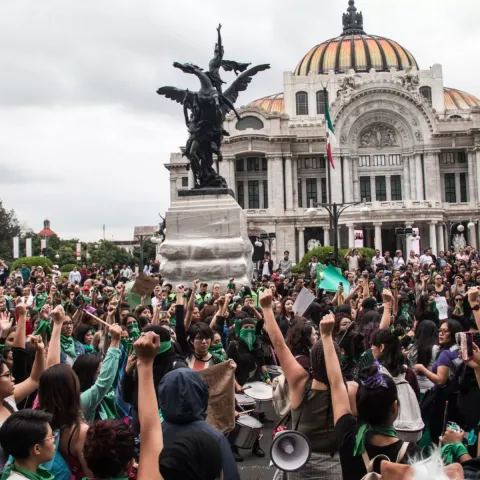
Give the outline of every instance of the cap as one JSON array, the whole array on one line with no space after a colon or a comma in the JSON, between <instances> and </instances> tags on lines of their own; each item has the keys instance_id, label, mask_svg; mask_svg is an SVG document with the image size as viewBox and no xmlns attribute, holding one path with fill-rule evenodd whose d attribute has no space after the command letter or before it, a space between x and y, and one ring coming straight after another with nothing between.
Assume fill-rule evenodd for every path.
<instances>
[{"instance_id":1,"label":"cap","mask_svg":"<svg viewBox=\"0 0 480 480\"><path fill-rule=\"evenodd\" d=\"M54 268L57 269L60 267L57 265L53 265Z\"/></svg>"},{"instance_id":2,"label":"cap","mask_svg":"<svg viewBox=\"0 0 480 480\"><path fill-rule=\"evenodd\" d=\"M82 291L89 291L90 290L88 286L84 286L82 289Z\"/></svg>"},{"instance_id":3,"label":"cap","mask_svg":"<svg viewBox=\"0 0 480 480\"><path fill-rule=\"evenodd\" d=\"M98 296L96 300L98 304L99 303L104 302L104 298L102 296Z\"/></svg>"},{"instance_id":4,"label":"cap","mask_svg":"<svg viewBox=\"0 0 480 480\"><path fill-rule=\"evenodd\" d=\"M200 287L208 287L208 284L206 283L202 283L201 282Z\"/></svg>"}]
</instances>

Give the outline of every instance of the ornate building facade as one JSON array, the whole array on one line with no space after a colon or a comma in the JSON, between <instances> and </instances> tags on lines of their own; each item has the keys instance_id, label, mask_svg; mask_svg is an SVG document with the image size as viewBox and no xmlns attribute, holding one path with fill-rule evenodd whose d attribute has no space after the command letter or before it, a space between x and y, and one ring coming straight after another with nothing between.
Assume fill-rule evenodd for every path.
<instances>
[{"instance_id":1,"label":"ornate building facade","mask_svg":"<svg viewBox=\"0 0 480 480\"><path fill-rule=\"evenodd\" d=\"M295 261L301 259L310 240L315 239L323 245L332 245L332 232L327 212L319 206L315 216L309 207L322 203L362 202L345 210L340 219L339 242L343 248L354 246L355 231L363 231L364 245L390 251L406 247L398 230L413 227L419 230L421 248L431 246L436 253L449 247L460 223L464 226L464 234L468 244L477 247L480 237L480 100L469 94L443 85L442 65L435 64L427 70L422 70L411 53L393 40L364 33L362 13L357 12L354 0L349 0L348 12L343 14L343 33L312 48L300 61L294 71L284 73L284 91L255 101L240 109L242 118L239 122L232 114L224 125L230 136L225 138L222 151L225 159L217 166L247 214L249 234L253 241L259 238L265 246L255 248L257 257L266 249L279 259L287 249ZM179 189L191 187L193 183L181 153L173 153L166 167L170 171L171 199L175 198ZM326 101L334 126L336 141L333 150L335 169L328 168L325 117Z\"/></svg>"}]
</instances>

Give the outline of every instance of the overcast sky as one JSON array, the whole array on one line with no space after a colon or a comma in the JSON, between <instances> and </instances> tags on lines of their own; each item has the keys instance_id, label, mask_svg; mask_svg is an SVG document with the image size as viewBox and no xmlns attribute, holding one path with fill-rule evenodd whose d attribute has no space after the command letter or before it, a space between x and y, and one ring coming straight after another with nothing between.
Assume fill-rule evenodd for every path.
<instances>
[{"instance_id":1,"label":"overcast sky","mask_svg":"<svg viewBox=\"0 0 480 480\"><path fill-rule=\"evenodd\" d=\"M0 196L5 206L16 210L20 220L38 232L47 216L55 233L64 238L78 237L90 241L101 239L104 223L107 239L132 239L134 225L154 225L169 206L168 171L162 166L186 139L181 106L156 95L155 90L162 85L197 88L196 80L171 66L173 61L190 62L207 67L216 38L215 25L222 23L226 59L256 63L271 63L271 70L257 75L248 91L241 94L238 104L245 104L257 98L282 91L282 72L291 70L311 47L342 32L341 16L348 4L346 0L141 0L4 0L0 4ZM478 0L405 0L394 2L382 0L356 0L357 8L363 12L365 32L390 37L412 52L421 68L426 69L436 62L443 65L445 86L461 89L480 97L478 46L480 42L480 9Z\"/></svg>"}]
</instances>

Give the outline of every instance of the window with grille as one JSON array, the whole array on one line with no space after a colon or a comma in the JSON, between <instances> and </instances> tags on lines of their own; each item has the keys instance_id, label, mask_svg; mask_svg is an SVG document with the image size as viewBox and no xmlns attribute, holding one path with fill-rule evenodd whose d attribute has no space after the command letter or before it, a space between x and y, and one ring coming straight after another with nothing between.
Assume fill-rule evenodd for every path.
<instances>
[{"instance_id":1,"label":"window with grille","mask_svg":"<svg viewBox=\"0 0 480 480\"><path fill-rule=\"evenodd\" d=\"M386 189L386 180L385 176L377 176L375 178L376 200L377 201L385 201L387 200Z\"/></svg>"},{"instance_id":2,"label":"window with grille","mask_svg":"<svg viewBox=\"0 0 480 480\"><path fill-rule=\"evenodd\" d=\"M243 172L244 170L244 159L242 158L236 160L236 172Z\"/></svg>"},{"instance_id":3,"label":"window with grille","mask_svg":"<svg viewBox=\"0 0 480 480\"><path fill-rule=\"evenodd\" d=\"M262 171L267 171L268 169L268 163L267 158L263 157L262 160Z\"/></svg>"},{"instance_id":4,"label":"window with grille","mask_svg":"<svg viewBox=\"0 0 480 480\"><path fill-rule=\"evenodd\" d=\"M444 175L445 187L445 202L450 203L456 203L456 195L455 174L453 173L447 173Z\"/></svg>"},{"instance_id":5,"label":"window with grille","mask_svg":"<svg viewBox=\"0 0 480 480\"><path fill-rule=\"evenodd\" d=\"M371 202L372 199L371 194L371 182L370 177L360 177L360 195L362 200L362 202L364 198L366 202Z\"/></svg>"},{"instance_id":6,"label":"window with grille","mask_svg":"<svg viewBox=\"0 0 480 480\"><path fill-rule=\"evenodd\" d=\"M256 209L260 208L259 203L259 181L257 180L251 180L249 181L248 182L248 208L251 209Z\"/></svg>"},{"instance_id":7,"label":"window with grille","mask_svg":"<svg viewBox=\"0 0 480 480\"><path fill-rule=\"evenodd\" d=\"M402 200L401 180L401 176L399 175L392 175L391 178L391 200L394 201L398 201Z\"/></svg>"},{"instance_id":8,"label":"window with grille","mask_svg":"<svg viewBox=\"0 0 480 480\"><path fill-rule=\"evenodd\" d=\"M420 93L431 107L432 104L432 92L431 87L427 86L422 86L424 87L420 87Z\"/></svg>"},{"instance_id":9,"label":"window with grille","mask_svg":"<svg viewBox=\"0 0 480 480\"><path fill-rule=\"evenodd\" d=\"M394 166L401 165L401 155L397 154L392 154L390 155L389 156L389 165Z\"/></svg>"},{"instance_id":10,"label":"window with grille","mask_svg":"<svg viewBox=\"0 0 480 480\"><path fill-rule=\"evenodd\" d=\"M307 179L306 182L307 203L307 207L310 207L312 200L314 205L318 202L317 198L317 180L315 179Z\"/></svg>"},{"instance_id":11,"label":"window with grille","mask_svg":"<svg viewBox=\"0 0 480 480\"><path fill-rule=\"evenodd\" d=\"M458 159L458 163L461 164L466 164L467 162L467 155L465 151L459 151L458 153L457 151Z\"/></svg>"},{"instance_id":12,"label":"window with grille","mask_svg":"<svg viewBox=\"0 0 480 480\"><path fill-rule=\"evenodd\" d=\"M455 162L455 152L443 152L439 155L441 156L441 160L443 164L454 164Z\"/></svg>"},{"instance_id":13,"label":"window with grille","mask_svg":"<svg viewBox=\"0 0 480 480\"><path fill-rule=\"evenodd\" d=\"M325 113L325 106L327 101L328 103L328 92L326 92L322 90L323 91L317 91L316 94L316 98L317 114L320 114L324 115Z\"/></svg>"},{"instance_id":14,"label":"window with grille","mask_svg":"<svg viewBox=\"0 0 480 480\"><path fill-rule=\"evenodd\" d=\"M460 173L460 179L459 177L460 183L460 202L464 203L468 201L467 198L467 177L466 173Z\"/></svg>"},{"instance_id":15,"label":"window with grille","mask_svg":"<svg viewBox=\"0 0 480 480\"><path fill-rule=\"evenodd\" d=\"M296 114L299 115L308 115L308 96L307 92L297 92L296 95Z\"/></svg>"},{"instance_id":16,"label":"window with grille","mask_svg":"<svg viewBox=\"0 0 480 480\"><path fill-rule=\"evenodd\" d=\"M268 182L267 180L263 180L263 208L266 209L268 208Z\"/></svg>"},{"instance_id":17,"label":"window with grille","mask_svg":"<svg viewBox=\"0 0 480 480\"><path fill-rule=\"evenodd\" d=\"M298 186L297 190L298 196L298 206L299 208L303 208L302 191L302 180L300 179L298 179Z\"/></svg>"},{"instance_id":18,"label":"window with grille","mask_svg":"<svg viewBox=\"0 0 480 480\"><path fill-rule=\"evenodd\" d=\"M326 178L321 178L321 202L323 203L327 203L327 187Z\"/></svg>"},{"instance_id":19,"label":"window with grille","mask_svg":"<svg viewBox=\"0 0 480 480\"><path fill-rule=\"evenodd\" d=\"M366 167L370 166L370 156L368 155L364 156L360 156L359 159L359 166L362 167Z\"/></svg>"},{"instance_id":20,"label":"window with grille","mask_svg":"<svg viewBox=\"0 0 480 480\"><path fill-rule=\"evenodd\" d=\"M259 158L257 157L248 157L247 160L247 171L259 171Z\"/></svg>"},{"instance_id":21,"label":"window with grille","mask_svg":"<svg viewBox=\"0 0 480 480\"><path fill-rule=\"evenodd\" d=\"M182 177L181 180L182 187L188 187L188 177Z\"/></svg>"},{"instance_id":22,"label":"window with grille","mask_svg":"<svg viewBox=\"0 0 480 480\"><path fill-rule=\"evenodd\" d=\"M244 185L243 181L239 181L238 183L237 181L237 201L239 205L242 209L245 208L244 205Z\"/></svg>"},{"instance_id":23,"label":"window with grille","mask_svg":"<svg viewBox=\"0 0 480 480\"><path fill-rule=\"evenodd\" d=\"M374 162L374 166L385 166L385 155L375 155L373 156Z\"/></svg>"}]
</instances>

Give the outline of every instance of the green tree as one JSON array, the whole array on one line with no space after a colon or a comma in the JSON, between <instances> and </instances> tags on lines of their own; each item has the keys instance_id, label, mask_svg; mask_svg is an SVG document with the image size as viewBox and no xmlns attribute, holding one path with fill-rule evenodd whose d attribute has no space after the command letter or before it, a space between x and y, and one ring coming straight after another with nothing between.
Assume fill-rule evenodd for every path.
<instances>
[{"instance_id":1,"label":"green tree","mask_svg":"<svg viewBox=\"0 0 480 480\"><path fill-rule=\"evenodd\" d=\"M9 210L5 209L1 200L0 201L0 258L5 261L9 261L13 260L13 238L20 235L21 231L21 228L14 210Z\"/></svg>"},{"instance_id":2,"label":"green tree","mask_svg":"<svg viewBox=\"0 0 480 480\"><path fill-rule=\"evenodd\" d=\"M87 244L88 248L88 256L89 254L88 264L94 263L100 266L104 265L109 268L116 264L120 265L133 263L133 258L131 254L124 249L108 241L103 240L97 243L91 243Z\"/></svg>"},{"instance_id":3,"label":"green tree","mask_svg":"<svg viewBox=\"0 0 480 480\"><path fill-rule=\"evenodd\" d=\"M156 245L148 239L145 239L143 243L144 243L144 266L151 260L155 260L156 256ZM134 247L133 252L134 262L140 264L140 246Z\"/></svg>"}]
</instances>

